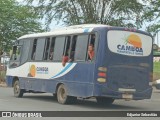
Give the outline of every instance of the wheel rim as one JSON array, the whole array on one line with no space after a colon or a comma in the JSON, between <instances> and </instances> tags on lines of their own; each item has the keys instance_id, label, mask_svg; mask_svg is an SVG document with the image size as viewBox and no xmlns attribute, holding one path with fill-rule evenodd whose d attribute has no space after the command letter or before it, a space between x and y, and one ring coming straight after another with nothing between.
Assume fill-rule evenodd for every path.
<instances>
[{"instance_id":1,"label":"wheel rim","mask_svg":"<svg viewBox=\"0 0 160 120\"><path fill-rule=\"evenodd\" d=\"M15 83L14 89L14 93L15 95L19 94L20 88L18 84L19 83Z\"/></svg>"},{"instance_id":2,"label":"wheel rim","mask_svg":"<svg viewBox=\"0 0 160 120\"><path fill-rule=\"evenodd\" d=\"M61 88L60 91L60 100L65 100L66 98L66 93L64 88Z\"/></svg>"}]
</instances>

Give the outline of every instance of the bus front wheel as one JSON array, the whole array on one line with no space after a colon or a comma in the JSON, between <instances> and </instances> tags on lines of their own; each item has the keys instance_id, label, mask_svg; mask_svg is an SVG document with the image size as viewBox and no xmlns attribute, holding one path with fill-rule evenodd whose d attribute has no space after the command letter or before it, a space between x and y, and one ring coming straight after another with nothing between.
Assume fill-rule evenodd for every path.
<instances>
[{"instance_id":1,"label":"bus front wheel","mask_svg":"<svg viewBox=\"0 0 160 120\"><path fill-rule=\"evenodd\" d=\"M20 97L18 98L23 97L24 90L22 89L20 89L20 85L18 84L20 84L18 80L14 82L14 87L13 85L14 89L14 96L16 97Z\"/></svg>"},{"instance_id":2,"label":"bus front wheel","mask_svg":"<svg viewBox=\"0 0 160 120\"><path fill-rule=\"evenodd\" d=\"M67 104L75 102L77 99L76 97L68 96L67 94L67 90L65 86L63 85L65 84L61 84L58 88L57 93L57 99L60 104Z\"/></svg>"},{"instance_id":3,"label":"bus front wheel","mask_svg":"<svg viewBox=\"0 0 160 120\"><path fill-rule=\"evenodd\" d=\"M97 97L96 99L98 104L105 105L111 105L114 101L114 99L113 98L103 97Z\"/></svg>"}]
</instances>

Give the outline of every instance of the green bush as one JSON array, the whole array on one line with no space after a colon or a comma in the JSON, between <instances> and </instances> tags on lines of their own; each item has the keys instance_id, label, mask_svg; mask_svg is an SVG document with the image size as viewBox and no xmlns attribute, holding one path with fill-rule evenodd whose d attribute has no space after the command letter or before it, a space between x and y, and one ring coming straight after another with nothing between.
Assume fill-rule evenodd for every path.
<instances>
[{"instance_id":1,"label":"green bush","mask_svg":"<svg viewBox=\"0 0 160 120\"><path fill-rule=\"evenodd\" d=\"M153 77L154 80L160 79L160 62L154 62Z\"/></svg>"}]
</instances>

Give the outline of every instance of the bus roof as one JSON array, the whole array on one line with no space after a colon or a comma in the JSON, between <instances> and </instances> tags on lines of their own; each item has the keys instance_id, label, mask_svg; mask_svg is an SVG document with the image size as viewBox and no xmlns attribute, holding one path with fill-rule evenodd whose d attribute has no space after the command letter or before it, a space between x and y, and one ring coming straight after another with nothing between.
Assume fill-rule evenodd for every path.
<instances>
[{"instance_id":1,"label":"bus roof","mask_svg":"<svg viewBox=\"0 0 160 120\"><path fill-rule=\"evenodd\" d=\"M19 38L18 39L18 40L28 38L33 38L44 37L49 36L62 35L73 34L80 33L91 32L94 28L101 27L112 27L108 25L96 24L83 24L81 25L77 25L65 27L60 28L56 29L53 30L49 32L37 33L25 35Z\"/></svg>"}]
</instances>

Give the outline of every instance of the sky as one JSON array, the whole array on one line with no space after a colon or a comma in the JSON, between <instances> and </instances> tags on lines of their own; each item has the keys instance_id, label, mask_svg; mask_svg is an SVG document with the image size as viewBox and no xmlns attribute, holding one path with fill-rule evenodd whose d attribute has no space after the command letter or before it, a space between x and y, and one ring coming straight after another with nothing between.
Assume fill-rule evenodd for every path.
<instances>
[{"instance_id":1,"label":"sky","mask_svg":"<svg viewBox=\"0 0 160 120\"><path fill-rule=\"evenodd\" d=\"M50 24L50 28L51 30L58 27L63 27L62 24L63 26L63 22L60 22L57 26L57 22L55 21L54 21ZM145 31L146 26L150 23L147 23L143 25L142 28L139 29ZM24 0L15 0L18 2L22 4L24 4L24 1L23 3ZM45 20L44 19L40 21L42 22L43 26L45 22ZM35 3L37 2L33 3L33 4L37 4ZM138 0L140 1L142 0ZM46 0L46 1L47 1L48 0Z\"/></svg>"},{"instance_id":2,"label":"sky","mask_svg":"<svg viewBox=\"0 0 160 120\"><path fill-rule=\"evenodd\" d=\"M50 27L51 30L61 27L63 27L63 22L60 22L58 25L56 21L52 21L52 22L49 27ZM156 45L158 43L160 47L160 31L156 34L155 39L155 40ZM147 23L147 22L143 24L142 28L140 28L140 30L145 31L146 27L150 24L152 23ZM40 21L43 25L42 25L45 29L45 23L44 25L45 22L44 18L43 20L40 20ZM15 0L18 2L22 4L24 4L24 1L23 3L24 0ZM142 0L138 0L140 1ZM36 4L36 3L35 2L35 4Z\"/></svg>"},{"instance_id":3,"label":"sky","mask_svg":"<svg viewBox=\"0 0 160 120\"><path fill-rule=\"evenodd\" d=\"M61 27L63 27L63 24L62 26L63 22L60 22L57 26L57 21L52 21L52 22L49 27L50 27L51 30ZM45 20L43 19L39 21L42 23L42 27L46 28L45 27ZM15 0L21 4L24 4L24 0ZM32 3L35 4L37 3Z\"/></svg>"}]
</instances>

